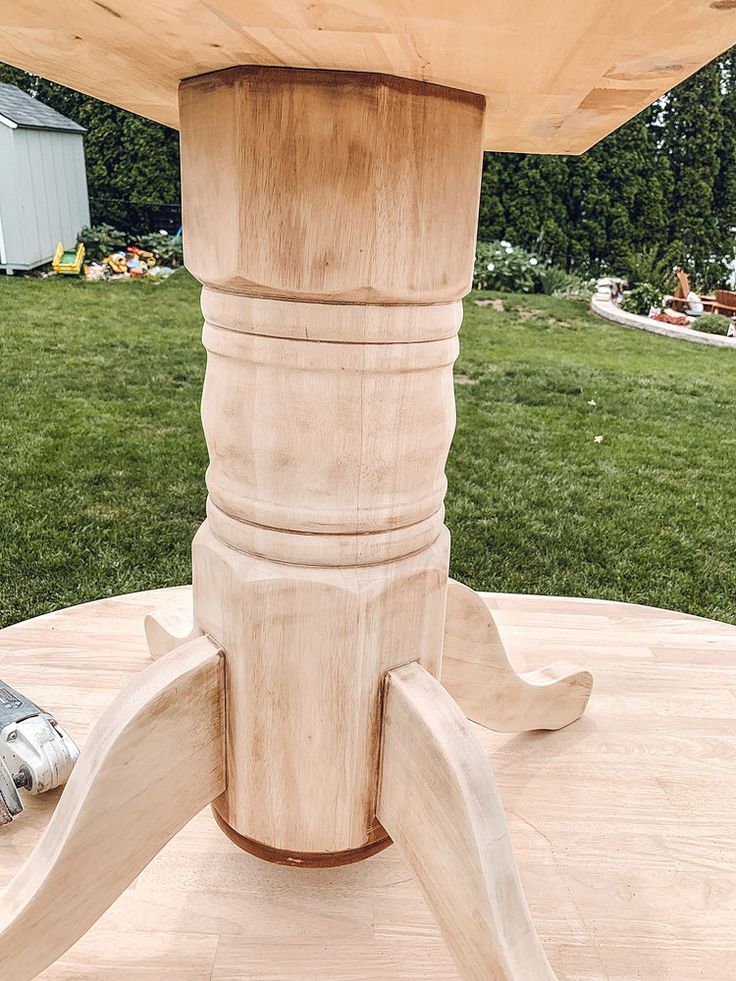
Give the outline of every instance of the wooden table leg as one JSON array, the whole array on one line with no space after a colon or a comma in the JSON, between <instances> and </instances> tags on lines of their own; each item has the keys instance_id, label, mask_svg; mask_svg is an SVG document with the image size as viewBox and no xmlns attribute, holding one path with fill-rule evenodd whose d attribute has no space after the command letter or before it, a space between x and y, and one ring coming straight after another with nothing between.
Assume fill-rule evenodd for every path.
<instances>
[{"instance_id":1,"label":"wooden table leg","mask_svg":"<svg viewBox=\"0 0 736 981\"><path fill-rule=\"evenodd\" d=\"M191 621L158 615L146 624L153 655L169 653L123 696L123 706L154 678L174 680L193 655L223 657L226 700L225 780L222 773L221 719L210 706L210 756L196 739L198 773L211 756L212 772L188 798L187 777L174 767L149 801L135 766L147 766L136 727L155 723L160 698L176 724L151 735L158 748L182 755L195 724L191 687L154 691L149 713L124 715L114 738L98 738L84 753L45 839L5 898L3 939L27 938L42 922L53 898L57 916L42 955L22 966L17 954L0 954L0 980L31 977L89 924L192 812L214 797L218 823L235 842L265 859L304 865L335 865L365 857L391 843L381 817L410 857L465 977L528 981L552 977L525 909L493 784L459 710L440 684L450 539L444 524L445 463L455 424L453 376L462 299L471 283L479 190L484 99L474 94L388 76L272 68L236 68L188 80L180 90L186 264L202 282L208 362L201 414L209 452L207 518L193 542L193 613ZM108 816L133 794L146 809L146 826L131 831L129 852L111 856L105 888L69 915L61 906L88 865L82 849L121 827ZM443 838L438 816L446 804L458 818L456 839L437 864L427 844ZM437 767L426 774L412 762L424 739ZM453 908L445 911L437 896L439 877L448 880ZM414 809L400 798L405 777L413 789ZM386 713L382 715L383 682L389 675ZM127 783L114 778L128 764Z\"/></svg>"},{"instance_id":2,"label":"wooden table leg","mask_svg":"<svg viewBox=\"0 0 736 981\"><path fill-rule=\"evenodd\" d=\"M471 720L490 729L505 732L539 729L559 729L577 720L587 707L593 684L592 674L565 661L555 662L537 670L517 674L510 663L502 640L492 614L481 596L458 582L449 580L441 681Z\"/></svg>"},{"instance_id":3,"label":"wooden table leg","mask_svg":"<svg viewBox=\"0 0 736 981\"><path fill-rule=\"evenodd\" d=\"M335 864L363 856L389 840L375 818L382 678L389 669L412 659L439 676L450 541L443 523L444 467L455 423L453 376L462 298L471 282L481 167L482 97L394 77L355 73L243 67L185 81L180 90L185 256L188 267L203 282L204 342L209 355L201 412L209 451L207 519L193 546L194 631L212 635L225 651L228 693L228 792L215 808L234 839L257 854L301 864Z\"/></svg>"},{"instance_id":4,"label":"wooden table leg","mask_svg":"<svg viewBox=\"0 0 736 981\"><path fill-rule=\"evenodd\" d=\"M433 677L416 663L393 670L387 675L384 714L384 735L378 815L407 858L444 935L463 981L551 981L555 978L533 926L518 875L502 807L491 771L471 727L451 697Z\"/></svg>"},{"instance_id":5,"label":"wooden table leg","mask_svg":"<svg viewBox=\"0 0 736 981\"><path fill-rule=\"evenodd\" d=\"M131 682L97 723L83 751L43 837L26 863L0 895L0 981L30 981L69 948L101 916L175 833L225 789L223 665L220 650L207 638L202 636L146 669Z\"/></svg>"}]
</instances>

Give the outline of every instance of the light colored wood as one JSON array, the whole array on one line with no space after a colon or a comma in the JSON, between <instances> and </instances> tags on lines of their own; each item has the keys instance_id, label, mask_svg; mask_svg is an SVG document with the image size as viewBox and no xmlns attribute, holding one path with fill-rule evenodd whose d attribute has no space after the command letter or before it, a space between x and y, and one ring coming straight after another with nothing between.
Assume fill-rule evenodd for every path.
<instances>
[{"instance_id":1,"label":"light colored wood","mask_svg":"<svg viewBox=\"0 0 736 981\"><path fill-rule=\"evenodd\" d=\"M425 324L434 320L450 347L458 314L447 304L464 296L471 284L479 191L484 100L481 96L390 76L255 67L236 68L187 80L180 88L183 217L188 268L206 287L246 296L244 320L264 308L249 298L292 301L316 301L328 305L327 316L341 319L336 341L361 342L366 312L332 309L334 303L411 306L442 305L421 318L404 310L377 311L373 316L390 318L386 341L437 339L435 326L427 338ZM279 340L248 336L236 338L242 347L254 348L262 340L265 363L274 363L283 348L289 361L296 355L280 338L291 333L277 330ZM314 312L307 340L326 340ZM233 329L231 317L239 314L237 302L228 310L223 303L223 327ZM407 336L401 328L415 324L420 330ZM314 349L307 347L301 358L315 358Z\"/></svg>"},{"instance_id":2,"label":"light colored wood","mask_svg":"<svg viewBox=\"0 0 736 981\"><path fill-rule=\"evenodd\" d=\"M126 687L94 728L43 837L27 861L0 895L0 981L30 981L62 954L103 914L174 834L225 789L224 756L224 682L221 652L207 637L199 638L148 668Z\"/></svg>"},{"instance_id":3,"label":"light colored wood","mask_svg":"<svg viewBox=\"0 0 736 981\"><path fill-rule=\"evenodd\" d=\"M145 617L144 626L149 651L152 658L156 659L165 655L197 636L194 626L192 608L190 603L187 609L173 606L152 612Z\"/></svg>"},{"instance_id":4,"label":"light colored wood","mask_svg":"<svg viewBox=\"0 0 736 981\"><path fill-rule=\"evenodd\" d=\"M574 726L544 734L504 735L479 728L475 731L495 774L529 906L551 964L560 978L576 981L685 981L731 978L736 960L736 859L732 820L736 809L736 627L668 612L609 602L486 595L510 658L521 671L539 666L539 651L555 659L582 657L597 678L589 710ZM228 842L206 808L166 846L90 932L41 977L40 981L412 981L457 981L457 973L437 926L396 846L361 864L337 869L298 871L257 861ZM56 613L0 631L0 675L57 714L83 747L93 726L126 682L149 665L142 618L153 609L192 602L189 587L120 597ZM57 804L58 792L27 799L25 813L0 831L0 887L8 881L33 849Z\"/></svg>"},{"instance_id":5,"label":"light colored wood","mask_svg":"<svg viewBox=\"0 0 736 981\"><path fill-rule=\"evenodd\" d=\"M490 768L469 723L443 686L416 662L390 671L386 678L383 720L382 760L378 802L378 818L405 855L440 926L463 981L549 981L555 977L534 929L519 879L502 805Z\"/></svg>"},{"instance_id":6,"label":"light colored wood","mask_svg":"<svg viewBox=\"0 0 736 981\"><path fill-rule=\"evenodd\" d=\"M736 41L736 9L730 0L616 0L526 0L523 4L501 0L403 0L359 0L350 4L314 3L304 0L172 0L148 6L143 17L137 7L92 0L63 4L49 0L0 0L0 58L171 126L179 125L176 92L180 80L236 65L251 64L387 73L477 92L489 100L483 143L490 150L560 153L581 153Z\"/></svg>"},{"instance_id":7,"label":"light colored wood","mask_svg":"<svg viewBox=\"0 0 736 981\"><path fill-rule=\"evenodd\" d=\"M413 657L436 675L440 667L449 542L443 523L444 467L455 423L452 365L456 358L461 296L470 288L481 163L482 97L411 81L356 74L257 68L235 69L186 81L181 90L183 198L188 267L203 284L204 338L208 358L201 413L209 452L207 520L193 541L194 630L213 636L225 651L228 697L228 790L216 810L234 833L296 860L363 849L387 837L375 819L382 678L387 670Z\"/></svg>"},{"instance_id":8,"label":"light colored wood","mask_svg":"<svg viewBox=\"0 0 736 981\"><path fill-rule=\"evenodd\" d=\"M451 579L448 586L441 680L467 717L478 724L500 732L514 732L539 729L556 730L576 721L584 712L589 700L593 683L593 676L564 660L518 675L510 663L492 613L481 595Z\"/></svg>"}]
</instances>

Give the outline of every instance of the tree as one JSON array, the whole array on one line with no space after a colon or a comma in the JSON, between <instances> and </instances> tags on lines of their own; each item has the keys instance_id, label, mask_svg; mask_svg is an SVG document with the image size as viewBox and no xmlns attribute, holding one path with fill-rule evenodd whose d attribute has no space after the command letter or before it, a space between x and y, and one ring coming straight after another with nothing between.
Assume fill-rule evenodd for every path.
<instances>
[{"instance_id":1,"label":"tree","mask_svg":"<svg viewBox=\"0 0 736 981\"><path fill-rule=\"evenodd\" d=\"M586 273L610 272L625 274L638 255L655 253L688 267L701 287L712 287L726 279L726 262L733 260L736 245L736 47L699 72L580 157L554 158L536 155L486 153L482 187L479 239L506 238L527 248L540 250L556 263Z\"/></svg>"},{"instance_id":2,"label":"tree","mask_svg":"<svg viewBox=\"0 0 736 981\"><path fill-rule=\"evenodd\" d=\"M720 154L724 136L723 101L720 64L714 61L674 89L663 102L663 148L669 161L673 177L668 239L681 241L685 249L679 260L692 271L701 287L709 288L721 282L725 276L724 257L727 246L722 225L717 216L715 196L721 176Z\"/></svg>"},{"instance_id":3,"label":"tree","mask_svg":"<svg viewBox=\"0 0 736 981\"><path fill-rule=\"evenodd\" d=\"M725 255L732 260L736 251L736 46L720 58L724 126L720 150L720 169L715 191L715 209L722 240L725 244Z\"/></svg>"},{"instance_id":4,"label":"tree","mask_svg":"<svg viewBox=\"0 0 736 981\"><path fill-rule=\"evenodd\" d=\"M483 240L503 239L506 229L506 217L504 205L500 192L500 187L504 166L504 155L487 153L484 156L480 196L478 231L478 239Z\"/></svg>"}]
</instances>

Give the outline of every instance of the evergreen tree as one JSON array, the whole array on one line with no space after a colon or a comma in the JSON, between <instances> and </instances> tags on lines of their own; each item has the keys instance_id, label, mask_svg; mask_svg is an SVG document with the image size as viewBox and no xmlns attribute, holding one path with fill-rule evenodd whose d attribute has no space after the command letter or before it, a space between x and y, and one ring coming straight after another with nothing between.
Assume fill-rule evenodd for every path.
<instances>
[{"instance_id":1,"label":"evergreen tree","mask_svg":"<svg viewBox=\"0 0 736 981\"><path fill-rule=\"evenodd\" d=\"M736 248L736 117L736 47L579 157L553 158L538 155L486 154L482 188L479 239L505 238L548 255L555 263L587 273L603 271L624 274L639 254L658 248L660 256L687 267L703 288L723 283L727 277L725 262L733 259Z\"/></svg>"},{"instance_id":2,"label":"evergreen tree","mask_svg":"<svg viewBox=\"0 0 736 981\"><path fill-rule=\"evenodd\" d=\"M553 261L564 262L566 258L567 236L566 224L567 218L564 196L566 180L566 171L564 158L557 156L514 155L507 170L505 185L508 239L540 254Z\"/></svg>"},{"instance_id":3,"label":"evergreen tree","mask_svg":"<svg viewBox=\"0 0 736 981\"><path fill-rule=\"evenodd\" d=\"M673 177L669 230L670 241L680 240L685 248L678 260L693 273L700 288L709 288L722 282L725 276L724 256L727 245L715 206L715 195L721 176L720 152L724 135L723 99L720 65L714 61L674 89L663 101L664 150L669 160Z\"/></svg>"},{"instance_id":4,"label":"evergreen tree","mask_svg":"<svg viewBox=\"0 0 736 981\"><path fill-rule=\"evenodd\" d=\"M607 255L607 191L601 179L601 155L590 152L580 156L567 158L568 176L566 194L569 235L568 244L568 267L588 274L599 274L605 266Z\"/></svg>"},{"instance_id":5,"label":"evergreen tree","mask_svg":"<svg viewBox=\"0 0 736 981\"><path fill-rule=\"evenodd\" d=\"M733 260L736 253L736 46L720 58L721 80L723 96L722 109L724 124L720 150L720 169L715 191L715 210L720 229L724 253L727 259Z\"/></svg>"},{"instance_id":6,"label":"evergreen tree","mask_svg":"<svg viewBox=\"0 0 736 981\"><path fill-rule=\"evenodd\" d=\"M483 241L497 240L504 238L506 227L506 218L501 189L501 184L507 160L506 155L495 153L485 153L484 157L481 184L478 229L478 240Z\"/></svg>"},{"instance_id":7,"label":"evergreen tree","mask_svg":"<svg viewBox=\"0 0 736 981\"><path fill-rule=\"evenodd\" d=\"M488 153L485 155L481 191L478 238L483 241L506 238L556 262L565 263L567 254L567 241L565 193L566 171L563 157Z\"/></svg>"},{"instance_id":8,"label":"evergreen tree","mask_svg":"<svg viewBox=\"0 0 736 981\"><path fill-rule=\"evenodd\" d=\"M586 238L590 271L626 272L633 255L649 249L653 243L666 243L668 222L669 163L660 155L651 123L651 111L640 114L598 144L582 157L570 158L569 164L571 175L581 172L569 185L571 194L578 198L577 243L575 265L585 265ZM569 208L575 209L575 202L571 200Z\"/></svg>"}]
</instances>

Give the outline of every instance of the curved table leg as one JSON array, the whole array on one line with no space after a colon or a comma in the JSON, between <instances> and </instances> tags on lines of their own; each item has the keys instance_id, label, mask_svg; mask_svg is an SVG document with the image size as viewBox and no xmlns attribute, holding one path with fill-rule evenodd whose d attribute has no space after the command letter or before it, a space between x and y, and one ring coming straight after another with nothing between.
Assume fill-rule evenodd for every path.
<instances>
[{"instance_id":1,"label":"curved table leg","mask_svg":"<svg viewBox=\"0 0 736 981\"><path fill-rule=\"evenodd\" d=\"M454 701L434 678L416 662L388 672L384 699L382 767L377 812L378 819L406 855L425 897L440 926L463 981L548 981L555 978L535 931L518 876L503 810L491 772L474 733Z\"/></svg>"},{"instance_id":2,"label":"curved table leg","mask_svg":"<svg viewBox=\"0 0 736 981\"><path fill-rule=\"evenodd\" d=\"M557 662L537 671L517 674L510 663L491 612L480 595L454 580L449 580L442 671L442 683L471 720L489 729L505 732L539 729L559 729L577 720L585 711L593 684L592 674L566 662Z\"/></svg>"},{"instance_id":3,"label":"curved table leg","mask_svg":"<svg viewBox=\"0 0 736 981\"><path fill-rule=\"evenodd\" d=\"M154 660L176 649L196 636L194 627L191 603L187 611L177 606L165 607L147 614L144 619L144 628L150 656Z\"/></svg>"},{"instance_id":4,"label":"curved table leg","mask_svg":"<svg viewBox=\"0 0 736 981\"><path fill-rule=\"evenodd\" d=\"M521 886L496 785L481 748L463 714L441 685L416 662L388 672L384 700L382 765L378 799L377 818L404 852L450 949L463 981L548 981L555 978L534 929Z\"/></svg>"},{"instance_id":5,"label":"curved table leg","mask_svg":"<svg viewBox=\"0 0 736 981\"><path fill-rule=\"evenodd\" d=\"M224 669L219 649L204 635L146 669L123 690L93 730L46 830L34 852L0 896L0 981L29 981L65 952L104 912L180 828L225 789L224 750Z\"/></svg>"}]
</instances>

